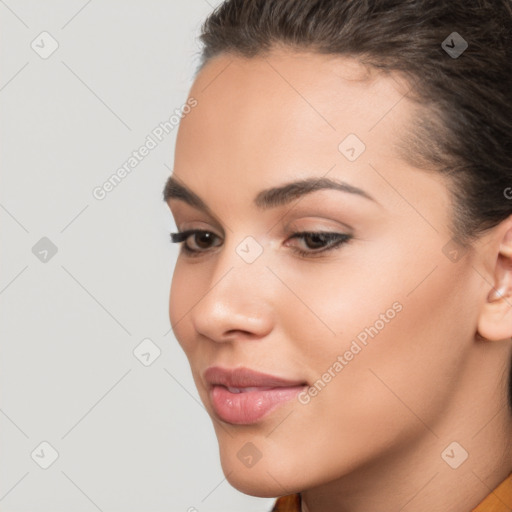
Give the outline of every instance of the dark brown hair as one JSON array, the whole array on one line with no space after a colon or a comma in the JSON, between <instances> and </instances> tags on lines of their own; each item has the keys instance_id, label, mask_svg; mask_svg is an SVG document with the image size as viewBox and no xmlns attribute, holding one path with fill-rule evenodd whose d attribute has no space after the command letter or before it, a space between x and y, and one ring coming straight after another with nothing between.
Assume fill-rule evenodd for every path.
<instances>
[{"instance_id":1,"label":"dark brown hair","mask_svg":"<svg viewBox=\"0 0 512 512\"><path fill-rule=\"evenodd\" d=\"M247 58L263 55L277 47L281 47L324 54L352 56L365 65L385 73L395 72L405 77L410 87L407 97L415 100L418 108L406 139L396 143L399 154L412 166L449 175L453 210L451 230L453 241L463 249L468 247L477 237L512 214L512 201L505 192L512 184L512 0L226 0L215 9L203 23L200 39L203 44L199 72L210 59L220 54L230 54ZM454 45L453 36L459 45L465 41L468 47L459 55L450 54L442 43L447 39L449 47ZM512 373L509 378L509 404L512 410Z\"/></svg>"}]
</instances>

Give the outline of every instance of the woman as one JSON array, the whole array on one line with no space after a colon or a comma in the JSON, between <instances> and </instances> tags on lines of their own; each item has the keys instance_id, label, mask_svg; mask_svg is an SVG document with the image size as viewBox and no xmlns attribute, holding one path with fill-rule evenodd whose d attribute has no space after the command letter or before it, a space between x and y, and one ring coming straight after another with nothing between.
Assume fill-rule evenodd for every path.
<instances>
[{"instance_id":1,"label":"woman","mask_svg":"<svg viewBox=\"0 0 512 512\"><path fill-rule=\"evenodd\" d=\"M219 444L222 467L228 481L245 494L278 498L273 509L309 512L505 511L512 507L511 484L512 394L510 384L512 320L512 90L511 57L512 3L501 0L227 0L202 25L202 61L189 95L197 103L182 118L177 138L174 170L163 191L178 228L171 241L182 243L171 286L170 319L175 336L186 353L200 397L212 419Z\"/></svg>"}]
</instances>

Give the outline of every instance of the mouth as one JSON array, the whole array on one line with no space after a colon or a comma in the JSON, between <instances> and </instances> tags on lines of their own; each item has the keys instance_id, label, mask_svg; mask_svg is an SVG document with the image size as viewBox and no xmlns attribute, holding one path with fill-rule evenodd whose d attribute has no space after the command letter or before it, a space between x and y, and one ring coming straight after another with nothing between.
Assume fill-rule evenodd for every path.
<instances>
[{"instance_id":1,"label":"mouth","mask_svg":"<svg viewBox=\"0 0 512 512\"><path fill-rule=\"evenodd\" d=\"M232 393L243 393L255 391L265 391L274 388L268 387L253 387L239 388L227 386L228 391Z\"/></svg>"},{"instance_id":2,"label":"mouth","mask_svg":"<svg viewBox=\"0 0 512 512\"><path fill-rule=\"evenodd\" d=\"M308 385L304 380L290 380L240 367L233 369L226 369L218 367L209 367L204 373L204 378L208 385L210 401L217 416L222 420L228 423L240 425L247 425L256 423L261 420L279 407L292 399Z\"/></svg>"}]
</instances>

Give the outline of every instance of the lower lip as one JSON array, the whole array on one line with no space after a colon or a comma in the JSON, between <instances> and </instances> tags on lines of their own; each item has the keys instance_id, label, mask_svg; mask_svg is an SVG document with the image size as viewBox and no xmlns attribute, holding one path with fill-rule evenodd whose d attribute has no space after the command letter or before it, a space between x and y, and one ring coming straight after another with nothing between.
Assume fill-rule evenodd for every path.
<instances>
[{"instance_id":1,"label":"lower lip","mask_svg":"<svg viewBox=\"0 0 512 512\"><path fill-rule=\"evenodd\" d=\"M306 386L282 387L272 388L239 393L233 393L223 386L217 385L212 388L211 393L211 398L215 411L221 419L229 423L236 424L252 424L257 422L279 406L292 399Z\"/></svg>"}]
</instances>

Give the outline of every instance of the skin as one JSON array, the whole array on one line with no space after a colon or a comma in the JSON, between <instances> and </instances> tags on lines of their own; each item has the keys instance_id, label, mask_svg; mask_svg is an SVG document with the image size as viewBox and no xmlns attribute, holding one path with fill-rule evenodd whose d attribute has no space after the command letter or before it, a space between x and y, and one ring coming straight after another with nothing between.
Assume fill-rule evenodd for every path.
<instances>
[{"instance_id":1,"label":"skin","mask_svg":"<svg viewBox=\"0 0 512 512\"><path fill-rule=\"evenodd\" d=\"M243 493L269 498L302 491L303 512L469 511L512 471L510 445L512 422L506 396L512 332L512 216L484 234L461 259L453 263L442 250L452 237L448 228L453 210L445 177L410 166L400 159L394 147L418 111L406 95L408 85L398 77L369 71L353 59L275 48L270 54L249 59L223 54L214 58L199 73L189 93L199 103L181 122L176 143L174 176L204 200L214 214L208 215L178 199L167 200L178 229L204 228L219 237L208 247L192 236L185 244L205 252L196 258L180 253L172 279L169 314L174 333L188 358L199 394L212 419L219 445L222 468L229 482ZM350 348L352 340L398 301L403 307L307 405L293 399L254 425L233 425L217 419L202 374L211 364L231 368L239 366L313 384ZM327 175L360 187L376 201L334 190L315 191L288 205L261 211L252 202L259 191L294 179ZM352 233L353 240L317 257L299 257L291 247L315 252L311 242L289 238L293 232L306 230ZM241 259L235 248L249 234L259 242L264 252L251 265ZM367 149L352 163L337 148L348 133L357 134ZM440 455L456 440L469 457L455 470ZM253 467L244 467L236 453L249 441L263 454ZM503 287L503 298L494 291Z\"/></svg>"}]
</instances>

